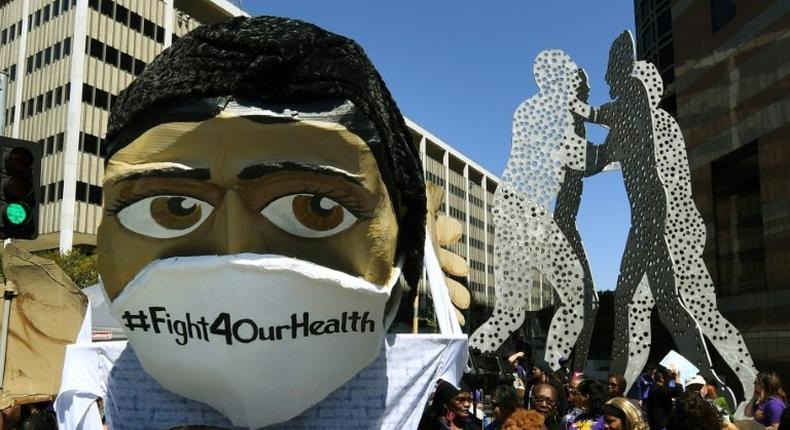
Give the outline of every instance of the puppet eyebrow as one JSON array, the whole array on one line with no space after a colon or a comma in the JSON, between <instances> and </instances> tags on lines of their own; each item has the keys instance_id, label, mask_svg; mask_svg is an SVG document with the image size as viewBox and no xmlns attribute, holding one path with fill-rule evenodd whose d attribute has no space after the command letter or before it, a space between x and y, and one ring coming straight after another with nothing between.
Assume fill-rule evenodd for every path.
<instances>
[{"instance_id":1,"label":"puppet eyebrow","mask_svg":"<svg viewBox=\"0 0 790 430\"><path fill-rule=\"evenodd\" d=\"M334 167L288 161L276 161L274 162L269 162L253 165L246 167L238 174L238 178L242 180L250 180L257 179L266 175L284 171L299 171L315 173L326 175L338 176L357 185L362 185L362 176L353 174L341 169Z\"/></svg>"},{"instance_id":2,"label":"puppet eyebrow","mask_svg":"<svg viewBox=\"0 0 790 430\"><path fill-rule=\"evenodd\" d=\"M201 180L210 180L210 169L199 168L165 167L145 170L128 174L121 177L115 181L119 183L126 181L147 178L181 178Z\"/></svg>"}]
</instances>

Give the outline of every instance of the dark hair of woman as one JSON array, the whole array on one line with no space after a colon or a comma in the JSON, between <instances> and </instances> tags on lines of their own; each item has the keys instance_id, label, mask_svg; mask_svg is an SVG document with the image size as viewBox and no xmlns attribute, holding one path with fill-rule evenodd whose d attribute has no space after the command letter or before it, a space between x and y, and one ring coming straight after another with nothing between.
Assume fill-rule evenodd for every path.
<instances>
[{"instance_id":1,"label":"dark hair of woman","mask_svg":"<svg viewBox=\"0 0 790 430\"><path fill-rule=\"evenodd\" d=\"M502 385L497 387L492 397L493 407L499 407L500 413L502 417L507 417L511 415L521 403L521 401L515 389L511 386Z\"/></svg>"},{"instance_id":2,"label":"dark hair of woman","mask_svg":"<svg viewBox=\"0 0 790 430\"><path fill-rule=\"evenodd\" d=\"M718 412L708 401L704 399L697 393L689 392L682 395L676 400L675 405L667 420L666 430L719 430L721 427L721 418Z\"/></svg>"},{"instance_id":3,"label":"dark hair of woman","mask_svg":"<svg viewBox=\"0 0 790 430\"><path fill-rule=\"evenodd\" d=\"M757 377L757 382L761 385L764 390L766 398L771 397L780 397L783 402L787 403L787 398L782 386L781 378L774 372L761 372Z\"/></svg>"},{"instance_id":4,"label":"dark hair of woman","mask_svg":"<svg viewBox=\"0 0 790 430\"><path fill-rule=\"evenodd\" d=\"M587 408L585 412L591 416L597 416L602 414L602 409L603 405L607 399L607 393L603 384L597 381L591 380L584 380L579 385L577 389L579 394L587 397Z\"/></svg>"},{"instance_id":5,"label":"dark hair of woman","mask_svg":"<svg viewBox=\"0 0 790 430\"><path fill-rule=\"evenodd\" d=\"M618 388L618 392L622 393L625 391L627 384L626 380L622 374L618 374L612 373L613 374L609 374L608 378L610 379L614 379L616 384Z\"/></svg>"}]
</instances>

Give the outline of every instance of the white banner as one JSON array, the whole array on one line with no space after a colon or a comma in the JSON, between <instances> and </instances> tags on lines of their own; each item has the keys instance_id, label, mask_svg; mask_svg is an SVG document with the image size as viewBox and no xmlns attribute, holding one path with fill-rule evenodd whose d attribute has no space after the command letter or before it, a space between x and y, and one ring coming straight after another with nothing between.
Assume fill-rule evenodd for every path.
<instances>
[{"instance_id":1,"label":"white banner","mask_svg":"<svg viewBox=\"0 0 790 430\"><path fill-rule=\"evenodd\" d=\"M397 334L387 336L378 359L325 399L299 416L287 422L267 427L271 429L415 429L434 383L439 378L458 382L466 365L467 347L466 336ZM68 346L62 388L56 404L60 429L101 429L101 424L92 405L97 398L105 398L105 414L112 429L140 429L149 428L164 429L187 424L201 424L234 429L229 421L207 405L178 396L165 390L141 368L132 350L126 346L126 342L107 342ZM321 366L323 357L315 356L315 366Z\"/></svg>"}]
</instances>

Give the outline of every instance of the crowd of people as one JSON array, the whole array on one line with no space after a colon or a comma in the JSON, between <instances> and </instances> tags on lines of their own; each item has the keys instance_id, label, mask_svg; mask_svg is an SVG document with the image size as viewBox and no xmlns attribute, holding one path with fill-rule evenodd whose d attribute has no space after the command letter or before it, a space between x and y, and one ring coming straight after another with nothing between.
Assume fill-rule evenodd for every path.
<instances>
[{"instance_id":1,"label":"crowd of people","mask_svg":"<svg viewBox=\"0 0 790 430\"><path fill-rule=\"evenodd\" d=\"M459 387L441 379L420 421L419 430L718 430L749 429L790 430L790 409L786 408L787 400L779 376L772 372L759 373L754 393L745 410L746 419L736 421L732 411L724 398L719 396L714 385L708 383L698 374L683 380L676 370L650 364L626 393L627 382L622 375L610 374L604 382L569 371L567 359L560 359L560 368L554 372L546 362L527 363L523 354L515 354L509 357L512 372L505 382L486 394L478 384L470 383L475 378L464 378Z\"/></svg>"}]
</instances>

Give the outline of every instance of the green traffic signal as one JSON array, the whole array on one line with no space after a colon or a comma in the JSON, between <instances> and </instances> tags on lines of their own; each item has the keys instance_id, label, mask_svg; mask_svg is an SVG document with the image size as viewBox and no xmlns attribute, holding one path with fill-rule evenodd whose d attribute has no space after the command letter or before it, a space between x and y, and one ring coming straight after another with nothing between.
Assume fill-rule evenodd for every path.
<instances>
[{"instance_id":1,"label":"green traffic signal","mask_svg":"<svg viewBox=\"0 0 790 430\"><path fill-rule=\"evenodd\" d=\"M13 224L18 225L22 224L26 221L29 216L28 211L23 205L16 203L12 203L7 206L6 211L6 216L9 221Z\"/></svg>"}]
</instances>

